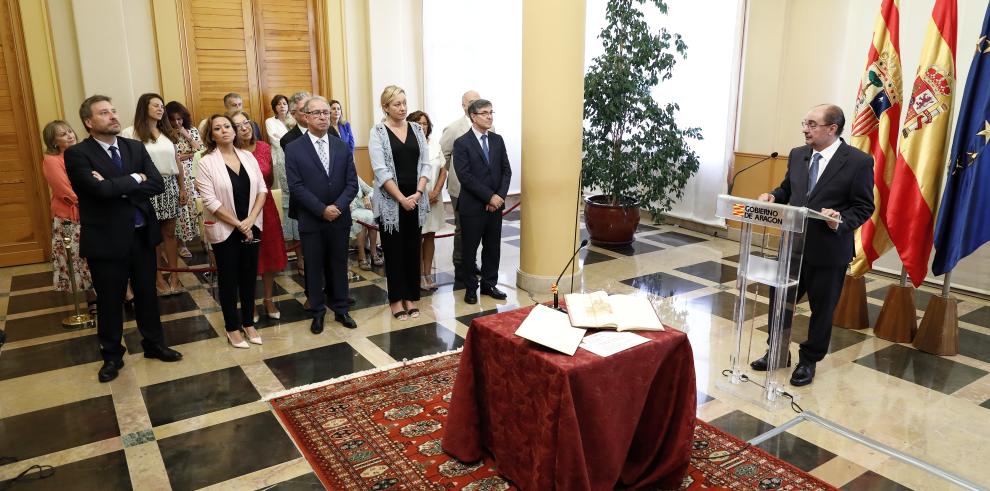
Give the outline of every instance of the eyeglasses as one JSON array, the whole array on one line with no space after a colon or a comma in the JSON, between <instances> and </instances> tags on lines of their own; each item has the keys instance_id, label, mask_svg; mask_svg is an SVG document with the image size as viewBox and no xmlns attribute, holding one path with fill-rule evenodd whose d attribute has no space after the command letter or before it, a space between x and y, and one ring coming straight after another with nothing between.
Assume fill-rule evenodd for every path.
<instances>
[{"instance_id":1,"label":"eyeglasses","mask_svg":"<svg viewBox=\"0 0 990 491\"><path fill-rule=\"evenodd\" d=\"M836 123L819 123L815 121L802 120L800 123L802 128L806 128L812 130L820 126L829 126Z\"/></svg>"},{"instance_id":2,"label":"eyeglasses","mask_svg":"<svg viewBox=\"0 0 990 491\"><path fill-rule=\"evenodd\" d=\"M480 112L474 113L476 115L486 117L490 117L494 115L494 111L484 111Z\"/></svg>"},{"instance_id":3,"label":"eyeglasses","mask_svg":"<svg viewBox=\"0 0 990 491\"><path fill-rule=\"evenodd\" d=\"M243 122L235 124L234 126L238 129L246 128L251 126L251 122L252 121L248 120Z\"/></svg>"},{"instance_id":4,"label":"eyeglasses","mask_svg":"<svg viewBox=\"0 0 990 491\"><path fill-rule=\"evenodd\" d=\"M314 110L312 111L306 112L306 114L313 116L323 117L327 117L331 114L329 110Z\"/></svg>"}]
</instances>

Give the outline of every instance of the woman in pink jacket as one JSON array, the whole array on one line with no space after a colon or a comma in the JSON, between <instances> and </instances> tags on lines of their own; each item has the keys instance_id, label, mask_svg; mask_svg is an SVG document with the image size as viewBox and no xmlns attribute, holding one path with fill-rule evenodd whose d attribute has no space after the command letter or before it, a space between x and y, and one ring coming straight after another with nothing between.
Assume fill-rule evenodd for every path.
<instances>
[{"instance_id":1,"label":"woman in pink jacket","mask_svg":"<svg viewBox=\"0 0 990 491\"><path fill-rule=\"evenodd\" d=\"M249 152L237 148L235 144L236 132L232 121L227 116L215 114L209 118L204 135L205 151L199 162L196 188L203 202L206 239L212 244L216 263L219 291L219 299L229 342L236 348L250 348L244 337L252 343L260 345L262 340L254 325L255 287L261 230L263 226L262 211L267 195L267 189L255 157ZM240 299L240 312L236 306Z\"/></svg>"}]
</instances>

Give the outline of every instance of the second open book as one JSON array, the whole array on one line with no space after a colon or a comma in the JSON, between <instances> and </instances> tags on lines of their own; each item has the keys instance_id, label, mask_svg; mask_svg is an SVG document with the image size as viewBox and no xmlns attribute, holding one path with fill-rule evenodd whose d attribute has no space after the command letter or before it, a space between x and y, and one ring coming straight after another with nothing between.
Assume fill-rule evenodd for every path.
<instances>
[{"instance_id":1,"label":"second open book","mask_svg":"<svg viewBox=\"0 0 990 491\"><path fill-rule=\"evenodd\" d=\"M628 295L609 295L602 290L585 294L566 294L565 298L571 325L575 327L588 328L613 329L617 331L641 330L664 331L663 326L648 297Z\"/></svg>"}]
</instances>

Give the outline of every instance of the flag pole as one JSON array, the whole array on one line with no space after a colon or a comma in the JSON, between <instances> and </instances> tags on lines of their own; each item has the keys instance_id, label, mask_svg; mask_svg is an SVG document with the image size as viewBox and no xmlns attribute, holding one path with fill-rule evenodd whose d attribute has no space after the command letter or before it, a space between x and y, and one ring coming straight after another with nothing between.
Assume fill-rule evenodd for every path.
<instances>
[{"instance_id":1,"label":"flag pole","mask_svg":"<svg viewBox=\"0 0 990 491\"><path fill-rule=\"evenodd\" d=\"M952 356L958 354L958 300L950 295L951 281L951 270L945 273L941 296L932 296L925 310L925 314L912 344L919 350L930 353L943 356Z\"/></svg>"},{"instance_id":2,"label":"flag pole","mask_svg":"<svg viewBox=\"0 0 990 491\"><path fill-rule=\"evenodd\" d=\"M908 274L906 267L902 265L902 269L900 277L900 285L901 287L905 287L907 286Z\"/></svg>"},{"instance_id":3,"label":"flag pole","mask_svg":"<svg viewBox=\"0 0 990 491\"><path fill-rule=\"evenodd\" d=\"M883 306L877 320L873 333L879 338L898 343L908 343L912 342L918 329L913 286L907 285L907 267L903 265L899 284L892 284L888 289Z\"/></svg>"}]
</instances>

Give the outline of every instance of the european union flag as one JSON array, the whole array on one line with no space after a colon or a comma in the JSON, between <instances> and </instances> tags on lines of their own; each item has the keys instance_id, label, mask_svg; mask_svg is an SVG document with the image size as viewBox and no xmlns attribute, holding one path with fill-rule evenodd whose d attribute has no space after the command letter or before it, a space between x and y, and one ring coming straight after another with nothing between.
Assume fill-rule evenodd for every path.
<instances>
[{"instance_id":1,"label":"european union flag","mask_svg":"<svg viewBox=\"0 0 990 491\"><path fill-rule=\"evenodd\" d=\"M942 198L935 230L934 245L936 252L932 268L934 275L941 275L953 269L959 261L990 240L990 160L990 82L990 7L988 7L963 96L952 148L945 188Z\"/></svg>"}]
</instances>

